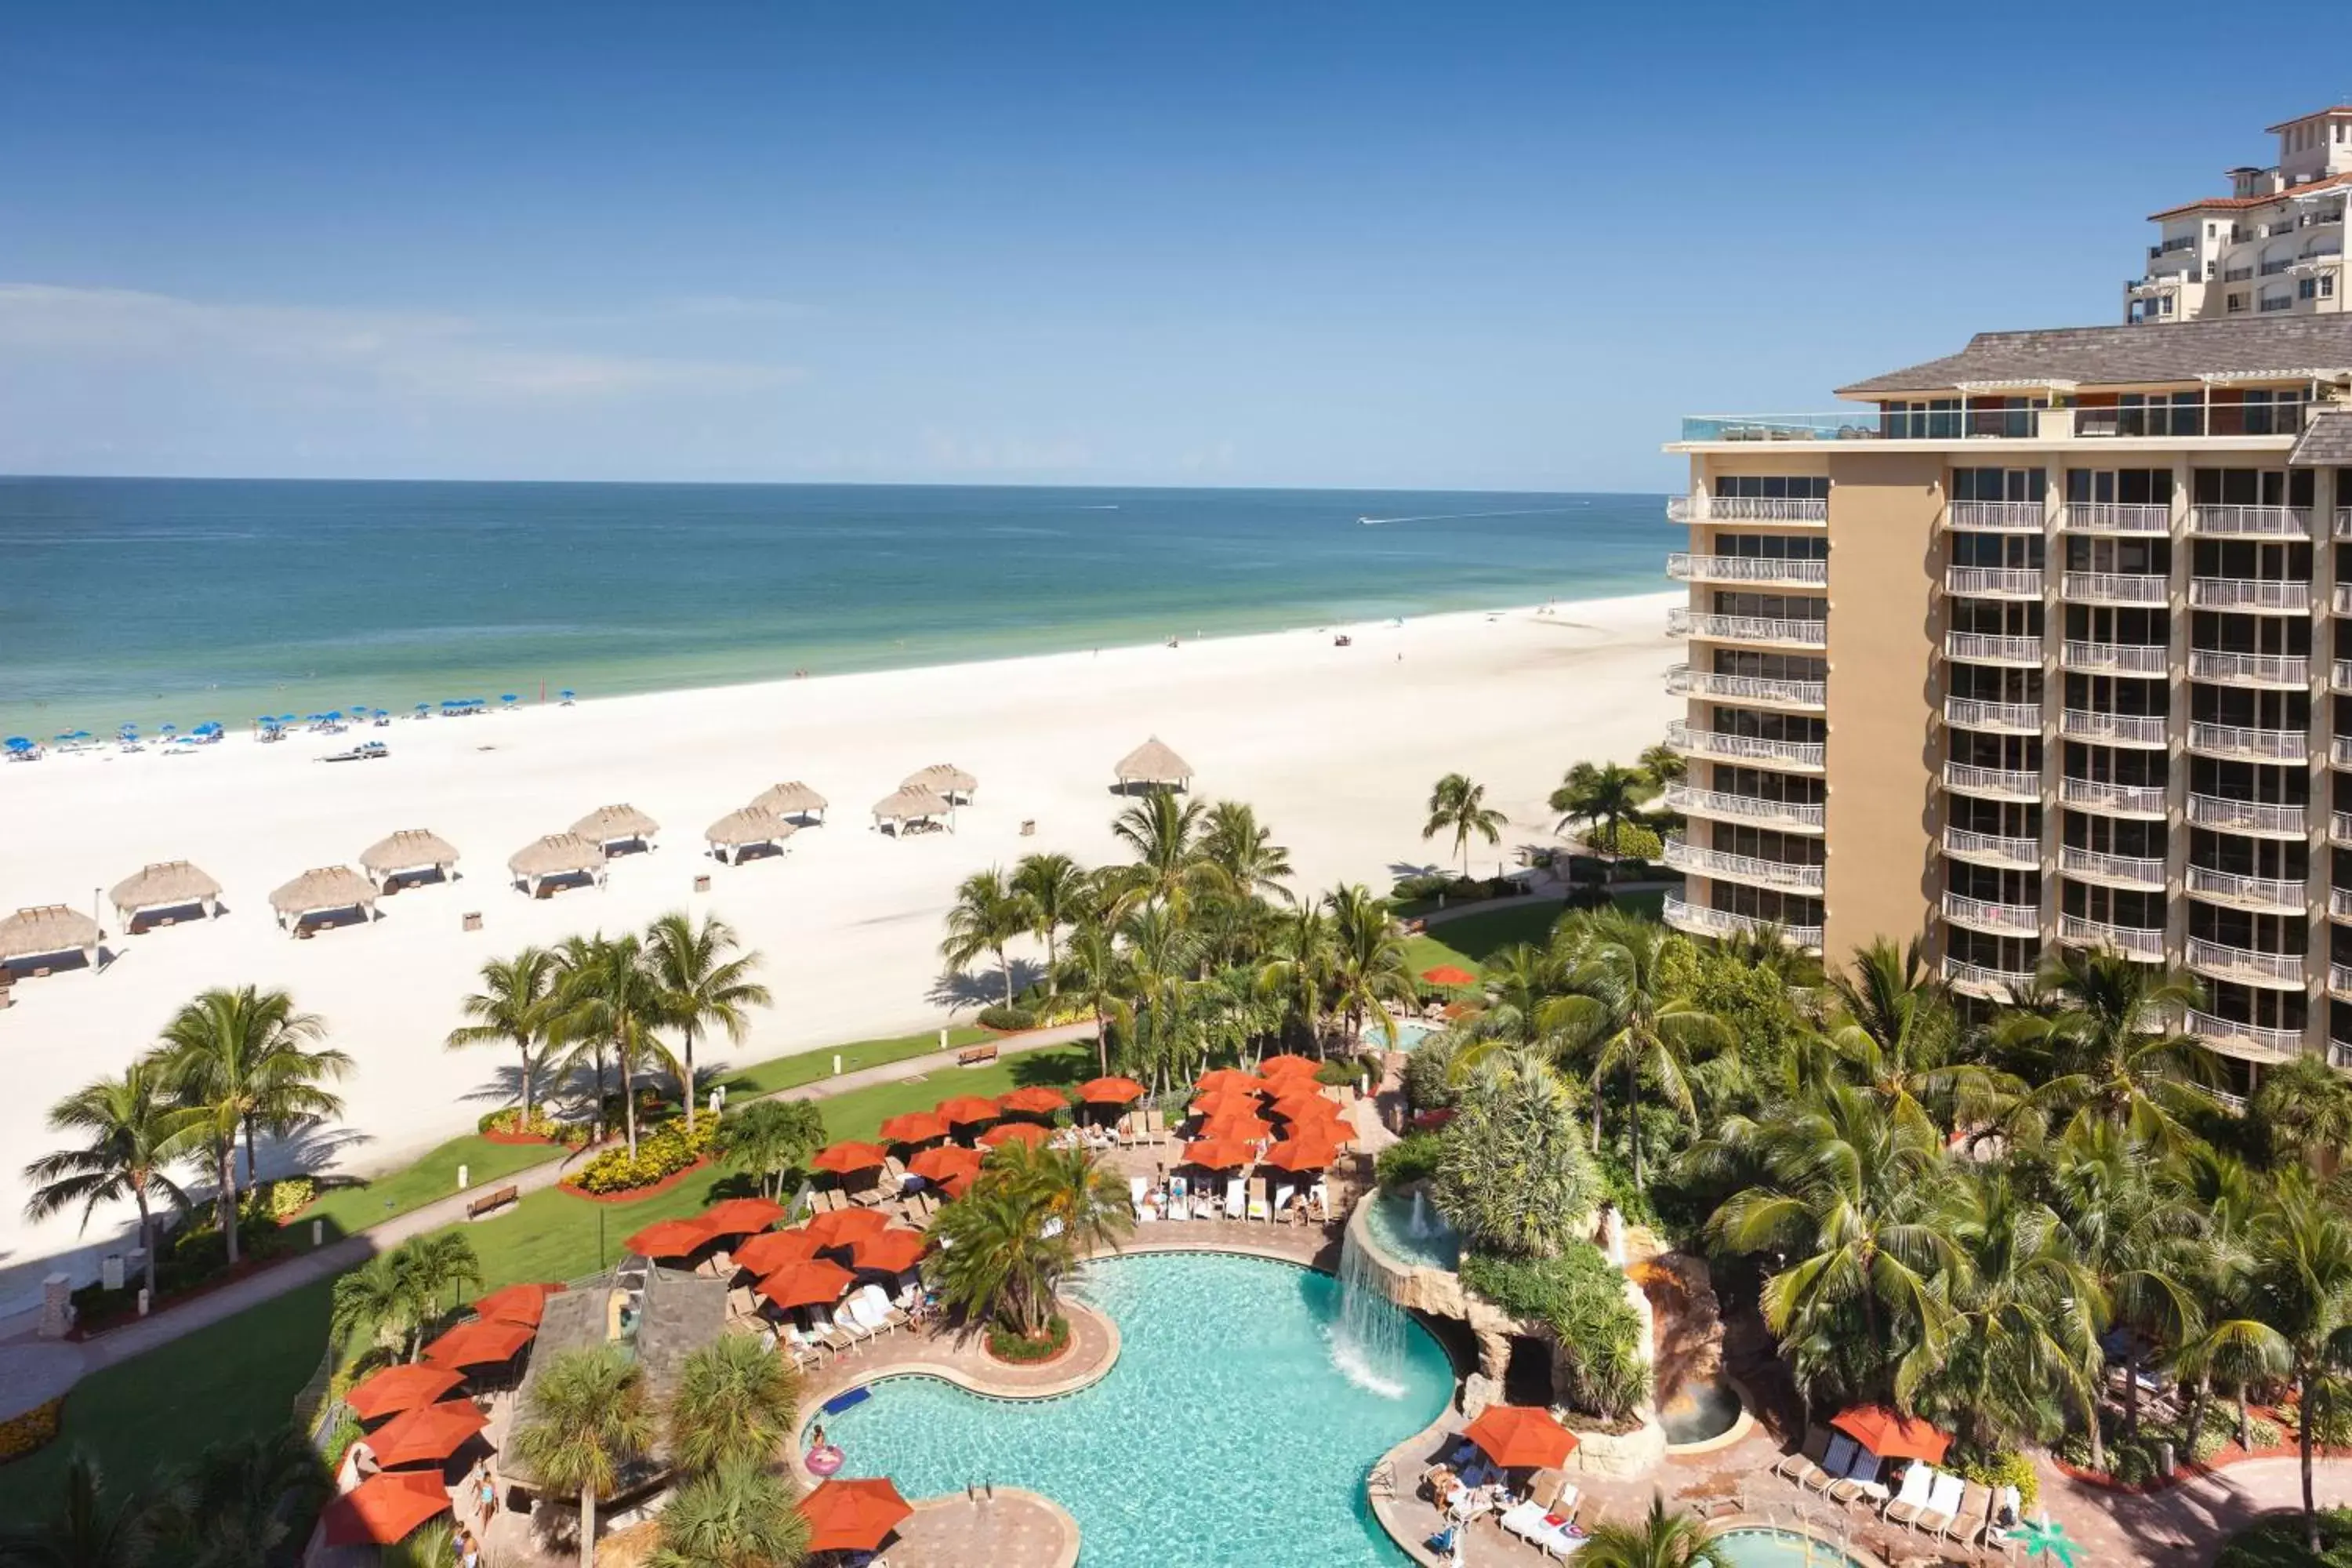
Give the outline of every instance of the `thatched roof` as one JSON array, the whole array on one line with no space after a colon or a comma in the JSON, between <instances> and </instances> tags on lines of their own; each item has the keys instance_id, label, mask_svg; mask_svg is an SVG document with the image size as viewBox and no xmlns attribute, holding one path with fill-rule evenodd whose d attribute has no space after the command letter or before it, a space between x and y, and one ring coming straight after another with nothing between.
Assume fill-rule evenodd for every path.
<instances>
[{"instance_id":1,"label":"thatched roof","mask_svg":"<svg viewBox=\"0 0 2352 1568\"><path fill-rule=\"evenodd\" d=\"M731 813L714 823L706 831L706 841L711 844L736 847L746 845L780 842L797 831L797 826L772 812L751 805Z\"/></svg>"},{"instance_id":2,"label":"thatched roof","mask_svg":"<svg viewBox=\"0 0 2352 1568\"><path fill-rule=\"evenodd\" d=\"M270 893L270 904L283 917L299 918L315 912L351 908L373 908L377 899L377 889L365 878L347 866L338 865L310 869Z\"/></svg>"},{"instance_id":3,"label":"thatched roof","mask_svg":"<svg viewBox=\"0 0 2352 1568\"><path fill-rule=\"evenodd\" d=\"M16 913L0 920L0 961L83 951L96 946L102 933L95 919L62 904L19 909Z\"/></svg>"},{"instance_id":4,"label":"thatched roof","mask_svg":"<svg viewBox=\"0 0 2352 1568\"><path fill-rule=\"evenodd\" d=\"M510 872L518 878L540 878L602 870L607 858L601 843L577 833L546 835L511 856L508 863Z\"/></svg>"},{"instance_id":5,"label":"thatched roof","mask_svg":"<svg viewBox=\"0 0 2352 1568\"><path fill-rule=\"evenodd\" d=\"M646 838L657 831L659 826L650 816L630 805L623 804L602 806L575 822L571 828L572 833L602 844Z\"/></svg>"},{"instance_id":6,"label":"thatched roof","mask_svg":"<svg viewBox=\"0 0 2352 1568\"><path fill-rule=\"evenodd\" d=\"M767 811L781 816L788 816L812 812L822 812L827 808L827 800L812 787L798 780L774 785L756 797L751 804L751 807Z\"/></svg>"},{"instance_id":7,"label":"thatched roof","mask_svg":"<svg viewBox=\"0 0 2352 1568\"><path fill-rule=\"evenodd\" d=\"M425 868L445 868L455 865L460 857L454 847L436 834L423 829L398 830L367 848L360 858L362 868L377 878Z\"/></svg>"},{"instance_id":8,"label":"thatched roof","mask_svg":"<svg viewBox=\"0 0 2352 1568\"><path fill-rule=\"evenodd\" d=\"M112 888L110 900L124 917L142 910L173 908L201 903L218 897L222 886L217 880L185 860L148 864L142 870Z\"/></svg>"},{"instance_id":9,"label":"thatched roof","mask_svg":"<svg viewBox=\"0 0 2352 1568\"><path fill-rule=\"evenodd\" d=\"M950 764L940 763L929 766L908 776L902 784L902 788L926 788L942 795L969 794L976 789L977 780L975 776Z\"/></svg>"},{"instance_id":10,"label":"thatched roof","mask_svg":"<svg viewBox=\"0 0 2352 1568\"><path fill-rule=\"evenodd\" d=\"M933 790L910 784L875 805L872 815L878 819L903 820L947 816L951 809L949 802Z\"/></svg>"},{"instance_id":11,"label":"thatched roof","mask_svg":"<svg viewBox=\"0 0 2352 1568\"><path fill-rule=\"evenodd\" d=\"M1154 735L1116 764L1115 776L1121 782L1180 784L1191 780L1193 771L1190 764Z\"/></svg>"}]
</instances>

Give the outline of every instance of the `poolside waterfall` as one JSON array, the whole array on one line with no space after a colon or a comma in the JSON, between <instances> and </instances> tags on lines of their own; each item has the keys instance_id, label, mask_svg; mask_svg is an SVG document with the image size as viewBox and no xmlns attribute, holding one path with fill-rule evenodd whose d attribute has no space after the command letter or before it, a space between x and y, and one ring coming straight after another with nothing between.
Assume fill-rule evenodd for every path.
<instances>
[{"instance_id":1,"label":"poolside waterfall","mask_svg":"<svg viewBox=\"0 0 2352 1568\"><path fill-rule=\"evenodd\" d=\"M1345 1232L1339 1268L1339 1311L1329 1331L1332 1358L1337 1368L1354 1384L1387 1397L1399 1397L1405 1392L1404 1371L1407 1340L1412 1326L1406 1313L1389 1295L1389 1274L1360 1243L1353 1224Z\"/></svg>"}]
</instances>

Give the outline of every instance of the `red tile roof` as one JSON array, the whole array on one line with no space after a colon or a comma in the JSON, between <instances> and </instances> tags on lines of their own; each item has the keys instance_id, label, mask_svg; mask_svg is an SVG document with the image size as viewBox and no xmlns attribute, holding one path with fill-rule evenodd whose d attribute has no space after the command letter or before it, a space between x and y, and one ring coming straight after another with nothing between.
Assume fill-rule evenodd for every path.
<instances>
[{"instance_id":1,"label":"red tile roof","mask_svg":"<svg viewBox=\"0 0 2352 1568\"><path fill-rule=\"evenodd\" d=\"M2217 209L2243 209L2263 205L2296 195L2315 193L2335 186L2352 184L2352 174L2338 174L2263 195L2246 197L2214 197L2186 204L2149 215L2149 221L2155 221L2186 213Z\"/></svg>"},{"instance_id":2,"label":"red tile roof","mask_svg":"<svg viewBox=\"0 0 2352 1568\"><path fill-rule=\"evenodd\" d=\"M2337 105L2324 109L2265 128L2265 133L2275 134L2292 126L2301 124L2311 120L2337 115L2352 115L2352 105Z\"/></svg>"}]
</instances>

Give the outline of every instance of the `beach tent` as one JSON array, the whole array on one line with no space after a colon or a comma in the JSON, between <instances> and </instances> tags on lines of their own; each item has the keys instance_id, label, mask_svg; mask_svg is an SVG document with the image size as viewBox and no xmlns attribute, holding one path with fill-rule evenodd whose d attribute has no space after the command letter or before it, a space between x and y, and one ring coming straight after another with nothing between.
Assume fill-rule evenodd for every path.
<instances>
[{"instance_id":1,"label":"beach tent","mask_svg":"<svg viewBox=\"0 0 2352 1568\"><path fill-rule=\"evenodd\" d=\"M79 952L93 971L97 969L102 933L96 920L63 904L23 908L0 921L0 964L17 959L58 956Z\"/></svg>"},{"instance_id":2,"label":"beach tent","mask_svg":"<svg viewBox=\"0 0 2352 1568\"><path fill-rule=\"evenodd\" d=\"M977 785L976 776L951 764L939 763L923 768L902 782L902 789L927 789L943 796L950 805L970 804Z\"/></svg>"},{"instance_id":3,"label":"beach tent","mask_svg":"<svg viewBox=\"0 0 2352 1568\"><path fill-rule=\"evenodd\" d=\"M148 864L137 874L114 886L110 897L127 932L139 914L152 910L199 907L208 919L215 916L221 886L216 879L184 860Z\"/></svg>"},{"instance_id":4,"label":"beach tent","mask_svg":"<svg viewBox=\"0 0 2352 1568\"><path fill-rule=\"evenodd\" d=\"M538 898L541 885L553 878L584 874L601 887L604 881L606 857L602 844L574 832L544 836L510 857L508 863L513 880L532 897Z\"/></svg>"},{"instance_id":5,"label":"beach tent","mask_svg":"<svg viewBox=\"0 0 2352 1568\"><path fill-rule=\"evenodd\" d=\"M420 828L396 831L368 847L359 858L370 877L387 890L399 877L430 870L438 873L445 881L451 879L459 855L454 847L436 834Z\"/></svg>"},{"instance_id":6,"label":"beach tent","mask_svg":"<svg viewBox=\"0 0 2352 1568\"><path fill-rule=\"evenodd\" d=\"M270 893L270 901L279 923L290 931L298 931L302 921L315 914L356 908L368 921L374 919L377 889L372 882L345 865L337 865L310 869Z\"/></svg>"},{"instance_id":7,"label":"beach tent","mask_svg":"<svg viewBox=\"0 0 2352 1568\"><path fill-rule=\"evenodd\" d=\"M910 784L874 805L873 814L878 826L885 822L888 822L894 834L903 833L908 824L918 821L934 823L944 817L952 825L952 804L932 789Z\"/></svg>"},{"instance_id":8,"label":"beach tent","mask_svg":"<svg viewBox=\"0 0 2352 1568\"><path fill-rule=\"evenodd\" d=\"M1122 792L1137 784L1155 789L1162 787L1189 792L1193 773L1192 767L1154 735L1115 765L1115 775Z\"/></svg>"},{"instance_id":9,"label":"beach tent","mask_svg":"<svg viewBox=\"0 0 2352 1568\"><path fill-rule=\"evenodd\" d=\"M571 832L606 848L617 844L637 843L651 850L654 838L659 825L648 815L628 804L604 805L573 823Z\"/></svg>"},{"instance_id":10,"label":"beach tent","mask_svg":"<svg viewBox=\"0 0 2352 1568\"><path fill-rule=\"evenodd\" d=\"M739 864L744 848L761 845L781 849L783 841L798 829L795 826L772 812L757 806L746 806L721 818L706 829L706 839L715 858Z\"/></svg>"},{"instance_id":11,"label":"beach tent","mask_svg":"<svg viewBox=\"0 0 2352 1568\"><path fill-rule=\"evenodd\" d=\"M813 818L821 822L827 808L827 800L811 786L798 780L777 784L763 792L750 804L752 808L767 811L782 818L803 820Z\"/></svg>"}]
</instances>

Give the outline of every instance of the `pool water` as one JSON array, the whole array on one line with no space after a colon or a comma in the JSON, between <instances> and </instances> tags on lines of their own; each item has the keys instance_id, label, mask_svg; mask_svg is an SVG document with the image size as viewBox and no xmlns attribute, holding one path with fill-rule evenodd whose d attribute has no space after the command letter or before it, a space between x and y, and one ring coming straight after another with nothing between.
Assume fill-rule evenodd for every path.
<instances>
[{"instance_id":1,"label":"pool water","mask_svg":"<svg viewBox=\"0 0 2352 1568\"><path fill-rule=\"evenodd\" d=\"M1452 1369L1436 1342L1415 1323L1408 1331L1399 1394L1385 1396L1351 1383L1334 1364L1328 1334L1338 1315L1338 1284L1328 1276L1279 1262L1224 1254L1148 1254L1094 1262L1076 1292L1118 1324L1121 1355L1103 1381L1059 1400L988 1400L932 1378L877 1381L867 1401L824 1419L827 1439L845 1450L845 1475L888 1475L909 1500L955 1491L980 1481L1025 1488L1053 1498L1079 1521L1083 1568L1161 1568L1165 1564L1249 1564L1253 1568L1382 1568L1407 1562L1371 1517L1364 1497L1364 1477L1381 1454L1436 1419L1452 1394Z\"/></svg>"},{"instance_id":2,"label":"pool water","mask_svg":"<svg viewBox=\"0 0 2352 1568\"><path fill-rule=\"evenodd\" d=\"M1373 1198L1365 1222L1378 1250L1406 1265L1450 1271L1458 1268L1460 1254L1459 1236L1418 1188L1411 1193L1381 1193Z\"/></svg>"},{"instance_id":3,"label":"pool water","mask_svg":"<svg viewBox=\"0 0 2352 1568\"><path fill-rule=\"evenodd\" d=\"M1743 1527L1726 1531L1716 1538L1737 1568L1861 1568L1859 1561L1841 1552L1835 1545L1798 1531L1763 1527Z\"/></svg>"},{"instance_id":4,"label":"pool water","mask_svg":"<svg viewBox=\"0 0 2352 1568\"><path fill-rule=\"evenodd\" d=\"M1396 1037L1395 1049L1410 1053L1430 1036L1439 1032L1438 1027L1425 1024L1399 1020L1395 1022ZM1385 1042L1378 1026L1369 1026L1366 1033L1371 1040L1385 1047Z\"/></svg>"},{"instance_id":5,"label":"pool water","mask_svg":"<svg viewBox=\"0 0 2352 1568\"><path fill-rule=\"evenodd\" d=\"M1719 1377L1686 1382L1658 1401L1658 1420L1671 1446L1704 1442L1730 1431L1743 1409L1738 1394L1726 1379Z\"/></svg>"}]
</instances>

